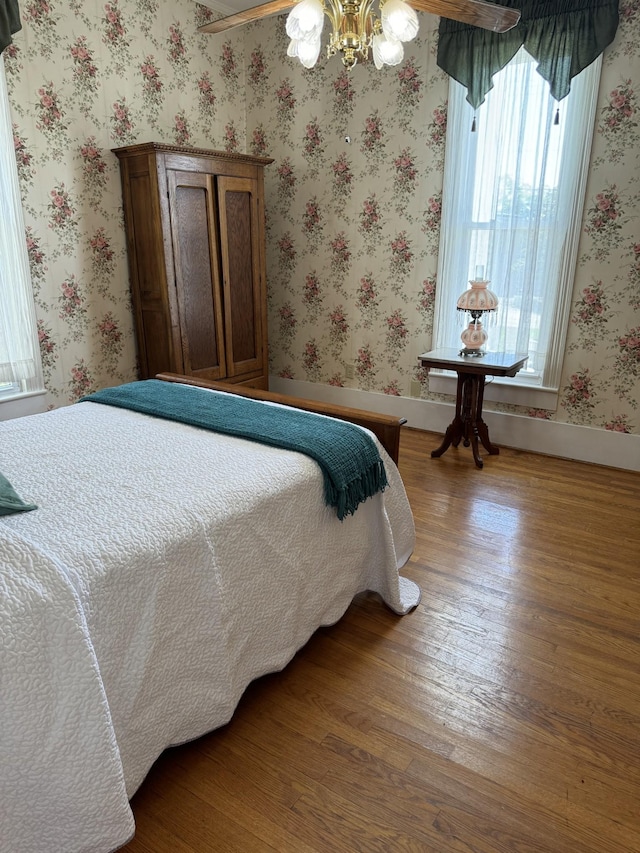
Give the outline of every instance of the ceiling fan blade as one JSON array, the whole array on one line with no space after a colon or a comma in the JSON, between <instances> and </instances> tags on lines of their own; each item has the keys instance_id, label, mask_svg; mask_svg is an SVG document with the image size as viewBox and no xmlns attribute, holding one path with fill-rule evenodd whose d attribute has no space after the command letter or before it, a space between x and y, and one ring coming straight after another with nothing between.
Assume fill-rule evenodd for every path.
<instances>
[{"instance_id":1,"label":"ceiling fan blade","mask_svg":"<svg viewBox=\"0 0 640 853\"><path fill-rule=\"evenodd\" d=\"M213 33L218 33L262 18L281 13L290 9L296 4L294 0L271 0L271 1L220 19L204 25L198 28L198 32Z\"/></svg>"},{"instance_id":2,"label":"ceiling fan blade","mask_svg":"<svg viewBox=\"0 0 640 853\"><path fill-rule=\"evenodd\" d=\"M502 6L483 0L407 0L408 4L418 11L426 11L447 18L497 32L504 32L514 27L520 19L520 11Z\"/></svg>"}]
</instances>

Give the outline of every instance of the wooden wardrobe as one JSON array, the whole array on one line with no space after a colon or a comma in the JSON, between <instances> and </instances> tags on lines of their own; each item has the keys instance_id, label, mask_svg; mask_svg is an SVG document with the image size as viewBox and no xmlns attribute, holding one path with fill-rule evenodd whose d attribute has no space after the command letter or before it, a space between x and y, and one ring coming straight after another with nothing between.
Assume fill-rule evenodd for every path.
<instances>
[{"instance_id":1,"label":"wooden wardrobe","mask_svg":"<svg viewBox=\"0 0 640 853\"><path fill-rule=\"evenodd\" d=\"M154 143L148 143L113 149L120 162L132 298L138 347L140 379L150 378L163 371L268 389L264 200L263 169L272 159Z\"/></svg>"}]
</instances>

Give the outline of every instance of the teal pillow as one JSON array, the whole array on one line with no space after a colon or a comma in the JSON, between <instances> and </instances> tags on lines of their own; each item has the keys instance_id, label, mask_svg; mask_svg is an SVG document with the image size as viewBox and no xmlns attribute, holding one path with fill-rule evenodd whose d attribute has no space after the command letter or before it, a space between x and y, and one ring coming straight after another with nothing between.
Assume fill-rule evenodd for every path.
<instances>
[{"instance_id":1,"label":"teal pillow","mask_svg":"<svg viewBox=\"0 0 640 853\"><path fill-rule=\"evenodd\" d=\"M10 482L0 472L0 515L5 515L37 509L36 504L28 504L23 501L15 491Z\"/></svg>"}]
</instances>

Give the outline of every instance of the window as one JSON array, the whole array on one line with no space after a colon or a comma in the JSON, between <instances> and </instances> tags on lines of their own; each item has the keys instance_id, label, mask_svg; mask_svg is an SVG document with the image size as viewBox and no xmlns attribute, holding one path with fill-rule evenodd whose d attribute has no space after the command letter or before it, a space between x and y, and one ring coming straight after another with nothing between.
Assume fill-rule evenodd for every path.
<instances>
[{"instance_id":1,"label":"window","mask_svg":"<svg viewBox=\"0 0 640 853\"><path fill-rule=\"evenodd\" d=\"M43 384L30 274L16 164L11 120L3 59L0 55L0 400L41 392Z\"/></svg>"},{"instance_id":2,"label":"window","mask_svg":"<svg viewBox=\"0 0 640 853\"><path fill-rule=\"evenodd\" d=\"M600 57L573 79L570 93L558 104L549 93L549 85L536 70L536 62L523 48L494 78L494 87L476 111L466 102L466 89L451 78L433 347L458 347L463 320L455 301L480 265L500 301L497 313L488 319L489 350L529 353L527 367L507 383L546 390L548 395L508 396L511 401L554 408L548 392L557 395L570 308L601 65Z\"/></svg>"}]
</instances>

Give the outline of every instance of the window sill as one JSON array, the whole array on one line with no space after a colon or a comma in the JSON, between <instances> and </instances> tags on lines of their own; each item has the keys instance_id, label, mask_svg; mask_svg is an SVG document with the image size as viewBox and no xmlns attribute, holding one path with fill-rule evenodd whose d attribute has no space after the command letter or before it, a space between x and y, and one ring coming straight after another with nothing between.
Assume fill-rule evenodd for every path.
<instances>
[{"instance_id":1,"label":"window sill","mask_svg":"<svg viewBox=\"0 0 640 853\"><path fill-rule=\"evenodd\" d=\"M9 420L15 418L29 415L42 413L46 411L46 390L34 392L25 393L9 397L0 398L0 421Z\"/></svg>"},{"instance_id":2,"label":"window sill","mask_svg":"<svg viewBox=\"0 0 640 853\"><path fill-rule=\"evenodd\" d=\"M558 403L558 393L557 389L539 387L525 384L521 382L517 384L510 380L497 377L488 377L485 384L484 395L484 401L504 403L535 409L543 409L551 411L556 411ZM434 393L456 396L457 386L457 375L449 371L429 371L429 390Z\"/></svg>"}]
</instances>

